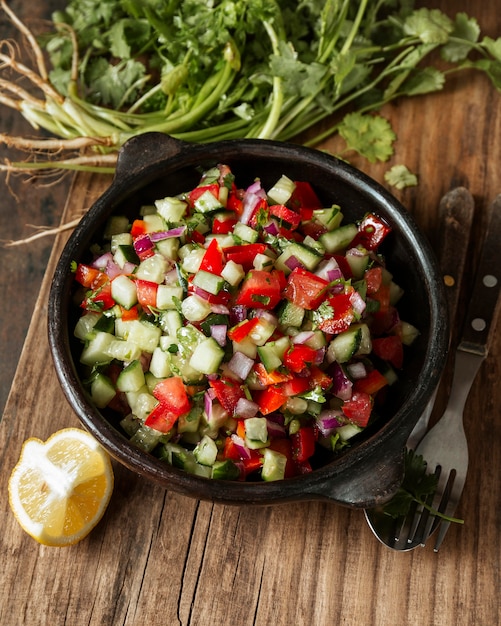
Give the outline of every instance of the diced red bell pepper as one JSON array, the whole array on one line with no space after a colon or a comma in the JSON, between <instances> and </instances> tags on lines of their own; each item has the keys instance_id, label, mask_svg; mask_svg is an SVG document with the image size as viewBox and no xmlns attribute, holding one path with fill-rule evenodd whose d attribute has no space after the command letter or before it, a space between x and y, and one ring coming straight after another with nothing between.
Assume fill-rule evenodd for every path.
<instances>
[{"instance_id":1,"label":"diced red bell pepper","mask_svg":"<svg viewBox=\"0 0 501 626\"><path fill-rule=\"evenodd\" d=\"M224 441L223 454L223 458L236 461L241 459L242 457L241 453L238 447L234 441L231 436L227 436Z\"/></svg>"},{"instance_id":2,"label":"diced red bell pepper","mask_svg":"<svg viewBox=\"0 0 501 626\"><path fill-rule=\"evenodd\" d=\"M84 304L87 303L83 308L88 308L89 303L93 303L96 305L102 310L107 310L112 308L116 303L112 296L111 291L111 283L109 281L102 286L91 296L84 301Z\"/></svg>"},{"instance_id":3,"label":"diced red bell pepper","mask_svg":"<svg viewBox=\"0 0 501 626\"><path fill-rule=\"evenodd\" d=\"M342 410L345 416L360 427L366 427L368 423L372 410L373 402L371 395L364 392L358 391L353 393L351 399L344 402L342 406Z\"/></svg>"},{"instance_id":4,"label":"diced red bell pepper","mask_svg":"<svg viewBox=\"0 0 501 626\"><path fill-rule=\"evenodd\" d=\"M364 275L364 279L367 285L367 294L370 295L377 293L380 288L382 284L382 268L378 266L369 269L365 271Z\"/></svg>"},{"instance_id":5,"label":"diced red bell pepper","mask_svg":"<svg viewBox=\"0 0 501 626\"><path fill-rule=\"evenodd\" d=\"M296 396L305 393L310 390L310 377L294 377L287 381L282 384L282 388L288 397Z\"/></svg>"},{"instance_id":6,"label":"diced red bell pepper","mask_svg":"<svg viewBox=\"0 0 501 626\"><path fill-rule=\"evenodd\" d=\"M238 220L231 218L227 218L225 219L214 219L212 226L212 232L215 234L227 234L233 231L234 226L237 224Z\"/></svg>"},{"instance_id":7,"label":"diced red bell pepper","mask_svg":"<svg viewBox=\"0 0 501 626\"><path fill-rule=\"evenodd\" d=\"M139 319L139 313L137 305L133 305L130 309L126 309L125 307L120 306L121 316L122 321L130 321Z\"/></svg>"},{"instance_id":8,"label":"diced red bell pepper","mask_svg":"<svg viewBox=\"0 0 501 626\"><path fill-rule=\"evenodd\" d=\"M353 390L357 392L362 392L366 393L370 395L375 395L379 390L388 385L388 381L385 376L376 369L375 369L368 373L366 377L359 379L355 381L353 386Z\"/></svg>"},{"instance_id":9,"label":"diced red bell pepper","mask_svg":"<svg viewBox=\"0 0 501 626\"><path fill-rule=\"evenodd\" d=\"M156 306L157 293L158 289L158 284L154 282L142 279L136 279L136 288L138 301L145 313L150 314Z\"/></svg>"},{"instance_id":10,"label":"diced red bell pepper","mask_svg":"<svg viewBox=\"0 0 501 626\"><path fill-rule=\"evenodd\" d=\"M391 227L379 217L372 213L368 213L361 221L358 227L358 233L352 244L354 246L361 245L368 250L376 250L391 231Z\"/></svg>"},{"instance_id":11,"label":"diced red bell pepper","mask_svg":"<svg viewBox=\"0 0 501 626\"><path fill-rule=\"evenodd\" d=\"M328 282L322 278L303 268L297 267L292 271L287 280L287 284L284 290L284 297L297 306L309 310L313 310L317 308L325 298L325 292Z\"/></svg>"},{"instance_id":12,"label":"diced red bell pepper","mask_svg":"<svg viewBox=\"0 0 501 626\"><path fill-rule=\"evenodd\" d=\"M284 390L278 385L271 385L264 390L255 392L253 397L255 402L256 402L262 415L267 415L279 409L287 400L287 396Z\"/></svg>"},{"instance_id":13,"label":"diced red bell pepper","mask_svg":"<svg viewBox=\"0 0 501 626\"><path fill-rule=\"evenodd\" d=\"M292 444L292 451L293 459L299 463L307 462L315 452L315 432L313 427L309 426L302 427L295 433L290 436Z\"/></svg>"},{"instance_id":14,"label":"diced red bell pepper","mask_svg":"<svg viewBox=\"0 0 501 626\"><path fill-rule=\"evenodd\" d=\"M186 238L188 242L199 243L197 244L203 245L205 241L205 236L197 230L194 230L187 234Z\"/></svg>"},{"instance_id":15,"label":"diced red bell pepper","mask_svg":"<svg viewBox=\"0 0 501 626\"><path fill-rule=\"evenodd\" d=\"M347 280L353 278L353 273L351 268L345 256L341 254L334 254L333 257L336 260L344 278Z\"/></svg>"},{"instance_id":16,"label":"diced red bell pepper","mask_svg":"<svg viewBox=\"0 0 501 626\"><path fill-rule=\"evenodd\" d=\"M254 269L248 273L241 286L236 302L237 305L241 305L251 308L273 309L280 301L281 297L281 287L280 278L275 270L271 271L259 270Z\"/></svg>"},{"instance_id":17,"label":"diced red bell pepper","mask_svg":"<svg viewBox=\"0 0 501 626\"><path fill-rule=\"evenodd\" d=\"M130 233L134 240L136 237L146 234L147 230L147 226L145 221L140 219L135 219L132 224L131 228Z\"/></svg>"},{"instance_id":18,"label":"diced red bell pepper","mask_svg":"<svg viewBox=\"0 0 501 626\"><path fill-rule=\"evenodd\" d=\"M267 247L265 243L254 243L252 244L231 246L224 248L224 254L227 261L232 261L242 266L246 272L253 268L253 263L257 254L261 254L265 252Z\"/></svg>"},{"instance_id":19,"label":"diced red bell pepper","mask_svg":"<svg viewBox=\"0 0 501 626\"><path fill-rule=\"evenodd\" d=\"M313 188L309 182L301 181L294 181L295 187L290 200L290 205L296 209L307 209L314 210L324 208Z\"/></svg>"},{"instance_id":20,"label":"diced red bell pepper","mask_svg":"<svg viewBox=\"0 0 501 626\"><path fill-rule=\"evenodd\" d=\"M283 372L276 370L268 372L263 364L259 362L255 364L253 368L261 385L266 386L282 383L286 382L292 378L292 374L287 372Z\"/></svg>"},{"instance_id":21,"label":"diced red bell pepper","mask_svg":"<svg viewBox=\"0 0 501 626\"><path fill-rule=\"evenodd\" d=\"M269 208L270 215L280 220L280 222L286 222L291 230L296 229L299 225L301 221L301 217L300 214L290 209L284 205L280 204L281 205L271 205Z\"/></svg>"},{"instance_id":22,"label":"diced red bell pepper","mask_svg":"<svg viewBox=\"0 0 501 626\"><path fill-rule=\"evenodd\" d=\"M251 450L251 457L249 458L242 459L241 462L243 468L242 477L245 479L248 475L261 469L263 462L263 454L256 450Z\"/></svg>"},{"instance_id":23,"label":"diced red bell pepper","mask_svg":"<svg viewBox=\"0 0 501 626\"><path fill-rule=\"evenodd\" d=\"M76 270L74 277L77 282L88 289L97 289L110 280L107 274L97 269L85 264L79 263Z\"/></svg>"},{"instance_id":24,"label":"diced red bell pepper","mask_svg":"<svg viewBox=\"0 0 501 626\"><path fill-rule=\"evenodd\" d=\"M158 382L153 389L153 395L170 411L177 416L181 415L189 411L191 407L191 402L186 390L183 380L180 376L172 376Z\"/></svg>"},{"instance_id":25,"label":"diced red bell pepper","mask_svg":"<svg viewBox=\"0 0 501 626\"><path fill-rule=\"evenodd\" d=\"M333 380L330 376L323 371L316 365L312 365L310 368L310 377L309 375L310 387L313 389L319 387L325 390L329 389L332 384Z\"/></svg>"},{"instance_id":26,"label":"diced red bell pepper","mask_svg":"<svg viewBox=\"0 0 501 626\"><path fill-rule=\"evenodd\" d=\"M403 345L400 337L396 335L391 335L387 337L377 338L372 339L372 348L375 355L384 360L389 362L395 367L399 369L402 368L403 362Z\"/></svg>"},{"instance_id":27,"label":"diced red bell pepper","mask_svg":"<svg viewBox=\"0 0 501 626\"><path fill-rule=\"evenodd\" d=\"M260 318L256 317L248 320L244 320L233 327L229 330L227 334L229 339L236 342L240 342L248 336L252 331L259 323L259 319Z\"/></svg>"},{"instance_id":28,"label":"diced red bell pepper","mask_svg":"<svg viewBox=\"0 0 501 626\"><path fill-rule=\"evenodd\" d=\"M241 216L243 209L243 202L241 198L239 198L237 194L233 192L231 192L228 197L226 205L226 210L234 211L237 215Z\"/></svg>"},{"instance_id":29,"label":"diced red bell pepper","mask_svg":"<svg viewBox=\"0 0 501 626\"><path fill-rule=\"evenodd\" d=\"M332 317L322 320L318 325L321 330L329 334L337 334L343 332L348 329L355 318L354 312L350 298L350 294L346 293L340 293L329 297L327 301L333 312Z\"/></svg>"},{"instance_id":30,"label":"diced red bell pepper","mask_svg":"<svg viewBox=\"0 0 501 626\"><path fill-rule=\"evenodd\" d=\"M228 413L234 417L237 404L240 399L246 397L243 388L236 382L228 378L219 378L221 379L210 380L209 382L210 386L214 391L219 402Z\"/></svg>"},{"instance_id":31,"label":"diced red bell pepper","mask_svg":"<svg viewBox=\"0 0 501 626\"><path fill-rule=\"evenodd\" d=\"M304 344L298 344L293 346L285 352L283 363L289 370L295 373L301 372L315 361L317 355L317 351L309 346Z\"/></svg>"},{"instance_id":32,"label":"diced red bell pepper","mask_svg":"<svg viewBox=\"0 0 501 626\"><path fill-rule=\"evenodd\" d=\"M217 239L213 238L211 241L202 259L199 269L216 275L220 275L223 269L223 255L218 243Z\"/></svg>"}]
</instances>

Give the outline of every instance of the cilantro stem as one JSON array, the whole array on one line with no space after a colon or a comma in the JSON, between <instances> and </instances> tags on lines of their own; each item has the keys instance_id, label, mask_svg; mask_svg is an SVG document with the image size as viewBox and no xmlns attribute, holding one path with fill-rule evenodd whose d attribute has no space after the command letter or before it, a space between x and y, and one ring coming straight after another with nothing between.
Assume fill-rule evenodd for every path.
<instances>
[{"instance_id":1,"label":"cilantro stem","mask_svg":"<svg viewBox=\"0 0 501 626\"><path fill-rule=\"evenodd\" d=\"M270 112L266 121L258 135L260 139L270 138L280 118L282 108L283 98L282 81L280 77L274 75L273 80L272 104ZM265 22L263 24L272 44L273 53L278 56L280 54L278 38L270 23Z\"/></svg>"}]
</instances>

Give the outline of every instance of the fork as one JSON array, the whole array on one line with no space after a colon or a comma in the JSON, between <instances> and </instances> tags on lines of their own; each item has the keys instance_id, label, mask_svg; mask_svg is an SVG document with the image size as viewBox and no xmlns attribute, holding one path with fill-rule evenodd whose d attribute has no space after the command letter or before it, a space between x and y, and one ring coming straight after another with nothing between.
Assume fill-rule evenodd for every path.
<instances>
[{"instance_id":1,"label":"fork","mask_svg":"<svg viewBox=\"0 0 501 626\"><path fill-rule=\"evenodd\" d=\"M454 516L465 484L468 465L468 447L463 422L463 412L470 390L482 363L486 357L498 307L501 276L498 247L501 239L501 194L492 203L490 221L478 266L475 284L466 317L462 336L456 350L454 375L448 404L442 417L428 433L416 448L416 454L421 455L427 464L427 472L437 475L437 487L430 504L431 508L448 517ZM411 524L407 541L411 543L420 542L423 546L433 531L439 527L434 549L438 552L451 522L434 515L421 506L417 510ZM410 527L405 523L402 528Z\"/></svg>"}]
</instances>

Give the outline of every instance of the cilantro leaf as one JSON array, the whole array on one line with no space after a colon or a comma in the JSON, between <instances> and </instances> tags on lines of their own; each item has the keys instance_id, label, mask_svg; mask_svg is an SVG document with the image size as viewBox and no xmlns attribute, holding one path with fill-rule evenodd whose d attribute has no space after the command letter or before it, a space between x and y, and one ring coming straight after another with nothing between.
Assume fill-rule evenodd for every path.
<instances>
[{"instance_id":1,"label":"cilantro leaf","mask_svg":"<svg viewBox=\"0 0 501 626\"><path fill-rule=\"evenodd\" d=\"M339 126L339 133L345 141L349 149L355 150L364 156L372 163L379 161L386 161L393 153L393 146L396 136L391 127L390 123L384 117L353 112L345 116Z\"/></svg>"},{"instance_id":2,"label":"cilantro leaf","mask_svg":"<svg viewBox=\"0 0 501 626\"><path fill-rule=\"evenodd\" d=\"M453 33L454 25L450 18L438 9L432 9L422 8L412 13L404 22L404 32L409 35L418 37L423 43L436 44L444 44L448 42L450 33Z\"/></svg>"},{"instance_id":3,"label":"cilantro leaf","mask_svg":"<svg viewBox=\"0 0 501 626\"><path fill-rule=\"evenodd\" d=\"M395 165L388 171L384 175L384 179L392 186L400 190L410 186L416 186L418 183L417 176L408 170L406 166L402 164L398 165Z\"/></svg>"},{"instance_id":4,"label":"cilantro leaf","mask_svg":"<svg viewBox=\"0 0 501 626\"><path fill-rule=\"evenodd\" d=\"M474 44L478 41L480 30L477 20L474 18L470 18L464 13L458 13L455 20L454 29L451 35L451 39L441 50L441 55L444 60L454 63L464 60L472 49Z\"/></svg>"}]
</instances>

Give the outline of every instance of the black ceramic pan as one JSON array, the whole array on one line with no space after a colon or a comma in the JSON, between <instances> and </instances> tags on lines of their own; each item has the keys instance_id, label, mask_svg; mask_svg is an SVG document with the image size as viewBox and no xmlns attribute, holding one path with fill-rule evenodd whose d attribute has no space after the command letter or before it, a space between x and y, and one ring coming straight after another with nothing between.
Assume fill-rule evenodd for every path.
<instances>
[{"instance_id":1,"label":"black ceramic pan","mask_svg":"<svg viewBox=\"0 0 501 626\"><path fill-rule=\"evenodd\" d=\"M58 378L67 399L83 425L115 458L133 471L170 489L195 498L234 504L268 504L307 499L326 499L346 506L369 508L388 499L400 485L403 472L403 451L406 440L435 387L445 363L448 329L444 288L435 258L427 239L420 231L411 215L381 186L353 167L321 151L290 144L257 140L235 140L206 144L187 144L161 134L151 133L132 139L121 148L113 183L82 219L65 246L55 272L49 297L48 320L49 341ZM367 211L375 211L391 225L393 233L384 241L382 250L396 282L406 290L399 306L402 317L417 327L421 334L407 353L405 365L397 383L393 385L383 412L377 423L365 430L346 451L308 474L290 479L268 483L211 480L195 476L170 466L130 444L111 415L94 408L79 379L78 362L81 345L71 334L79 312L72 302L74 286L70 267L71 261L87 261L91 243L101 239L105 223L113 212L137 217L139 207L161 197L186 191L198 184L201 171L218 163L228 163L242 187L260 177L265 188L270 186L284 173L291 179L310 181L326 206L337 203L341 206L347 223L362 218Z\"/></svg>"}]
</instances>

